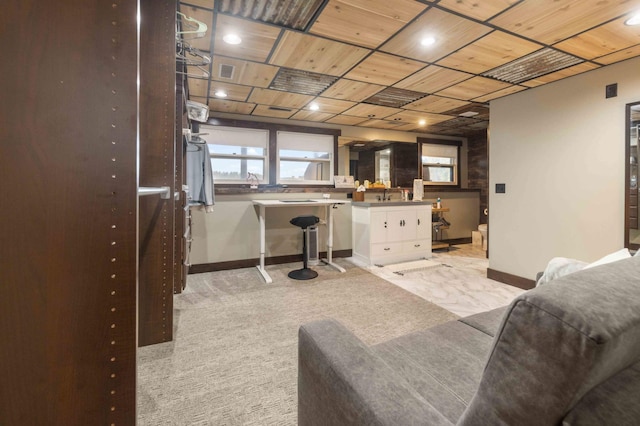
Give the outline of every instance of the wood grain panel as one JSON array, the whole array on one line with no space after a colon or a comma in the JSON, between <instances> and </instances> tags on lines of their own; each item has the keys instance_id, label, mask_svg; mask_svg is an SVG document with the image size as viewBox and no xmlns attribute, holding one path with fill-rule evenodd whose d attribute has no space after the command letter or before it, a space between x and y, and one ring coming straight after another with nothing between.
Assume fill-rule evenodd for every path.
<instances>
[{"instance_id":1,"label":"wood grain panel","mask_svg":"<svg viewBox=\"0 0 640 426\"><path fill-rule=\"evenodd\" d=\"M320 111L329 113L336 114L340 113L354 106L355 102L333 99L321 97L314 98L314 102L318 104Z\"/></svg>"},{"instance_id":2,"label":"wood grain panel","mask_svg":"<svg viewBox=\"0 0 640 426\"><path fill-rule=\"evenodd\" d=\"M237 84L267 88L271 83L278 72L279 68L274 66L215 55L212 59L212 65L211 80L233 83ZM220 77L220 67L223 65L229 65L235 68L231 79Z\"/></svg>"},{"instance_id":3,"label":"wood grain panel","mask_svg":"<svg viewBox=\"0 0 640 426\"><path fill-rule=\"evenodd\" d=\"M378 119L370 119L366 121L359 124L359 126L376 128L385 129L394 129L403 124L397 121L390 121Z\"/></svg>"},{"instance_id":4,"label":"wood grain panel","mask_svg":"<svg viewBox=\"0 0 640 426\"><path fill-rule=\"evenodd\" d=\"M427 65L424 63L383 53L377 52L369 56L344 76L345 78L383 85L391 85L423 68Z\"/></svg>"},{"instance_id":5,"label":"wood grain panel","mask_svg":"<svg viewBox=\"0 0 640 426\"><path fill-rule=\"evenodd\" d=\"M404 122L410 122L417 123L421 120L426 120L428 124L436 124L445 121L449 120L454 117L446 115L437 114L422 112L406 110L390 116L385 119L390 120L396 120Z\"/></svg>"},{"instance_id":6,"label":"wood grain panel","mask_svg":"<svg viewBox=\"0 0 640 426\"><path fill-rule=\"evenodd\" d=\"M345 114L353 116L365 117L372 118L380 119L402 111L401 109L367 104L358 104L345 112Z\"/></svg>"},{"instance_id":7,"label":"wood grain panel","mask_svg":"<svg viewBox=\"0 0 640 426\"><path fill-rule=\"evenodd\" d=\"M543 46L500 31L494 31L473 43L448 56L437 63L439 65L471 73L481 73L512 61L542 48Z\"/></svg>"},{"instance_id":8,"label":"wood grain panel","mask_svg":"<svg viewBox=\"0 0 640 426\"><path fill-rule=\"evenodd\" d=\"M481 21L485 21L490 18L501 12L512 5L518 2L520 0L495 0L489 1L467 0L441 0L438 5L457 12L474 18Z\"/></svg>"},{"instance_id":9,"label":"wood grain panel","mask_svg":"<svg viewBox=\"0 0 640 426\"><path fill-rule=\"evenodd\" d=\"M521 85L529 87L535 87L539 85L548 83L585 72L598 68L598 65L593 64L589 63L583 63L549 74L540 77L521 83Z\"/></svg>"},{"instance_id":10,"label":"wood grain panel","mask_svg":"<svg viewBox=\"0 0 640 426\"><path fill-rule=\"evenodd\" d=\"M635 9L637 6L626 0L595 1L573 0L526 0L490 21L494 25L546 44L553 44L598 25L603 21L607 21Z\"/></svg>"},{"instance_id":11,"label":"wood grain panel","mask_svg":"<svg viewBox=\"0 0 640 426\"><path fill-rule=\"evenodd\" d=\"M291 117L292 119L299 120L317 121L320 122L324 121L334 116L334 114L318 111L312 111L305 109L299 111Z\"/></svg>"},{"instance_id":12,"label":"wood grain panel","mask_svg":"<svg viewBox=\"0 0 640 426\"><path fill-rule=\"evenodd\" d=\"M624 17L586 32L557 44L553 47L586 59L591 59L613 53L618 51L640 43L640 26L630 26L623 24L627 17Z\"/></svg>"},{"instance_id":13,"label":"wood grain panel","mask_svg":"<svg viewBox=\"0 0 640 426\"><path fill-rule=\"evenodd\" d=\"M356 125L363 122L368 120L366 118L350 116L346 115L338 115L326 120L327 123L343 125Z\"/></svg>"},{"instance_id":14,"label":"wood grain panel","mask_svg":"<svg viewBox=\"0 0 640 426\"><path fill-rule=\"evenodd\" d=\"M478 102L485 102L515 93L526 89L526 87L514 85L489 94L478 97L473 99L473 101Z\"/></svg>"},{"instance_id":15,"label":"wood grain panel","mask_svg":"<svg viewBox=\"0 0 640 426\"><path fill-rule=\"evenodd\" d=\"M174 242L175 205L173 197L175 177L175 61L173 57L175 50L175 0L140 0L142 20L140 34L140 44L145 48L140 50L140 116L139 185L152 187L167 186L172 188L170 200L162 199L159 195L142 197L139 201L139 295L138 344L142 346L171 341L173 336Z\"/></svg>"},{"instance_id":16,"label":"wood grain panel","mask_svg":"<svg viewBox=\"0 0 640 426\"><path fill-rule=\"evenodd\" d=\"M255 88L249 98L249 102L260 104L299 109L303 107L307 104L312 101L314 97L309 95L305 95L274 90Z\"/></svg>"},{"instance_id":17,"label":"wood grain panel","mask_svg":"<svg viewBox=\"0 0 640 426\"><path fill-rule=\"evenodd\" d=\"M271 109L266 105L257 105L251 114L257 116L262 116L280 118L289 118L298 111L295 109L286 110L284 109Z\"/></svg>"},{"instance_id":18,"label":"wood grain panel","mask_svg":"<svg viewBox=\"0 0 640 426\"><path fill-rule=\"evenodd\" d=\"M401 186L402 187L412 187L414 179L419 176L419 164L417 144L413 143L392 143L391 160L392 165L391 170L391 179L393 187Z\"/></svg>"},{"instance_id":19,"label":"wood grain panel","mask_svg":"<svg viewBox=\"0 0 640 426\"><path fill-rule=\"evenodd\" d=\"M470 104L470 102L455 99L439 97L435 95L431 95L404 106L404 108L433 113L441 113Z\"/></svg>"},{"instance_id":20,"label":"wood grain panel","mask_svg":"<svg viewBox=\"0 0 640 426\"><path fill-rule=\"evenodd\" d=\"M276 27L252 21L236 18L230 16L219 14L216 22L214 42L214 54L253 61L262 62L266 61L280 33L280 29ZM234 33L242 39L242 43L237 45L231 45L224 42L223 37L229 33Z\"/></svg>"},{"instance_id":21,"label":"wood grain panel","mask_svg":"<svg viewBox=\"0 0 640 426\"><path fill-rule=\"evenodd\" d=\"M431 8L415 21L406 27L381 47L382 51L427 62L434 62L490 32L491 28L436 8ZM421 46L421 38L431 36L436 39L436 43L430 46Z\"/></svg>"},{"instance_id":22,"label":"wood grain panel","mask_svg":"<svg viewBox=\"0 0 640 426\"><path fill-rule=\"evenodd\" d=\"M398 87L425 93L433 93L468 79L474 75L432 65L422 70L394 85L394 87Z\"/></svg>"},{"instance_id":23,"label":"wood grain panel","mask_svg":"<svg viewBox=\"0 0 640 426\"><path fill-rule=\"evenodd\" d=\"M374 48L378 46L400 29L418 14L424 10L427 6L411 0L395 0L391 2L384 0L331 0L311 28L310 32L318 35L370 48Z\"/></svg>"},{"instance_id":24,"label":"wood grain panel","mask_svg":"<svg viewBox=\"0 0 640 426\"><path fill-rule=\"evenodd\" d=\"M640 44L620 51L615 53L600 57L595 59L595 61L602 64L607 65L634 57L640 55Z\"/></svg>"},{"instance_id":25,"label":"wood grain panel","mask_svg":"<svg viewBox=\"0 0 640 426\"><path fill-rule=\"evenodd\" d=\"M467 161L468 167L467 171L468 177L468 189L480 189L480 200L479 213L480 223L487 223L489 217L484 214L484 210L488 208L489 186L489 167L487 131L480 131L468 137L468 148Z\"/></svg>"},{"instance_id":26,"label":"wood grain panel","mask_svg":"<svg viewBox=\"0 0 640 426\"><path fill-rule=\"evenodd\" d=\"M366 49L291 31L287 31L278 43L270 60L270 64L336 76L341 76L371 52Z\"/></svg>"},{"instance_id":27,"label":"wood grain panel","mask_svg":"<svg viewBox=\"0 0 640 426\"><path fill-rule=\"evenodd\" d=\"M467 100L479 97L505 88L511 86L510 84L501 82L483 77L474 77L470 79L448 88L437 93L438 95L451 97L463 100Z\"/></svg>"},{"instance_id":28,"label":"wood grain panel","mask_svg":"<svg viewBox=\"0 0 640 426\"><path fill-rule=\"evenodd\" d=\"M211 99L208 103L210 110L214 111L232 113L247 114L251 114L256 105L255 103L248 103L217 99Z\"/></svg>"},{"instance_id":29,"label":"wood grain panel","mask_svg":"<svg viewBox=\"0 0 640 426\"><path fill-rule=\"evenodd\" d=\"M360 102L365 99L366 99L384 89L384 86L345 79L340 79L322 93L323 97L333 98L341 100L347 100L356 102Z\"/></svg>"},{"instance_id":30,"label":"wood grain panel","mask_svg":"<svg viewBox=\"0 0 640 426\"><path fill-rule=\"evenodd\" d=\"M225 99L243 102L247 100L252 88L248 86L244 86L216 81L212 81L209 92L209 96L214 97L217 90L223 90L227 95Z\"/></svg>"},{"instance_id":31,"label":"wood grain panel","mask_svg":"<svg viewBox=\"0 0 640 426\"><path fill-rule=\"evenodd\" d=\"M121 0L114 9L110 2L91 0L56 2L23 1L3 3L0 26L12 39L3 48L7 59L0 62L0 92L4 95L0 108L0 176L4 200L0 215L0 243L2 295L0 299L0 364L3 370L0 391L0 425L134 425L136 408L136 113L137 1Z\"/></svg>"}]
</instances>

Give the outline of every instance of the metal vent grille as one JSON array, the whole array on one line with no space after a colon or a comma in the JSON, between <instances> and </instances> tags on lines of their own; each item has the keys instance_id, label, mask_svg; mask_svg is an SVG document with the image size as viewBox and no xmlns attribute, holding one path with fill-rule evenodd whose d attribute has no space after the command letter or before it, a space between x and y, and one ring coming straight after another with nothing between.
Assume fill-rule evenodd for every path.
<instances>
[{"instance_id":1,"label":"metal vent grille","mask_svg":"<svg viewBox=\"0 0 640 426\"><path fill-rule=\"evenodd\" d=\"M363 103L399 108L407 104L415 101L427 95L427 94L419 92L395 88L390 87L381 91L374 95L364 100Z\"/></svg>"},{"instance_id":2,"label":"metal vent grille","mask_svg":"<svg viewBox=\"0 0 640 426\"><path fill-rule=\"evenodd\" d=\"M228 79L232 79L235 70L235 66L226 64L221 64L219 68L219 77L222 78Z\"/></svg>"},{"instance_id":3,"label":"metal vent grille","mask_svg":"<svg viewBox=\"0 0 640 426\"><path fill-rule=\"evenodd\" d=\"M220 0L218 3L218 10L220 12L273 24L284 27L303 31L307 28L322 5L325 0Z\"/></svg>"},{"instance_id":4,"label":"metal vent grille","mask_svg":"<svg viewBox=\"0 0 640 426\"><path fill-rule=\"evenodd\" d=\"M492 78L509 83L516 84L578 64L585 61L579 58L550 48L544 48L536 52L482 74L483 76Z\"/></svg>"},{"instance_id":5,"label":"metal vent grille","mask_svg":"<svg viewBox=\"0 0 640 426\"><path fill-rule=\"evenodd\" d=\"M298 70L281 68L277 74L269 88L272 89L308 95L318 95L336 81L338 77Z\"/></svg>"},{"instance_id":6,"label":"metal vent grille","mask_svg":"<svg viewBox=\"0 0 640 426\"><path fill-rule=\"evenodd\" d=\"M291 112L292 110L292 109L281 107L269 106L268 109L271 110L278 111Z\"/></svg>"}]
</instances>

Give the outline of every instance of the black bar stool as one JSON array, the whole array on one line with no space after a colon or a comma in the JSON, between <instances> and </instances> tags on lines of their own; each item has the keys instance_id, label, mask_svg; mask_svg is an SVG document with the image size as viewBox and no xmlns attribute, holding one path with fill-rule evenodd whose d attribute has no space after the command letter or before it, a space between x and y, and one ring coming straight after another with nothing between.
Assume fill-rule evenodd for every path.
<instances>
[{"instance_id":1,"label":"black bar stool","mask_svg":"<svg viewBox=\"0 0 640 426\"><path fill-rule=\"evenodd\" d=\"M288 276L293 279L300 280L305 280L312 279L318 276L318 273L308 267L307 235L308 231L308 227L316 225L319 221L318 217L311 215L306 216L299 216L290 220L290 223L303 229L303 268L289 272Z\"/></svg>"}]
</instances>

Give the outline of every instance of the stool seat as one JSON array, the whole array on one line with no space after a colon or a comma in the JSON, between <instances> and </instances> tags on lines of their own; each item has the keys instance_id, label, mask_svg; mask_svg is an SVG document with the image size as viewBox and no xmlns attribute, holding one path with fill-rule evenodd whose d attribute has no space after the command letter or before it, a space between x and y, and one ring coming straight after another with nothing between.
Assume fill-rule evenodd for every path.
<instances>
[{"instance_id":1,"label":"stool seat","mask_svg":"<svg viewBox=\"0 0 640 426\"><path fill-rule=\"evenodd\" d=\"M308 228L315 225L319 222L319 218L317 216L309 215L295 217L289 221L292 225L300 227L303 231L303 268L301 269L291 271L287 274L290 278L298 280L305 280L312 279L318 276L318 273L308 267L307 236Z\"/></svg>"}]
</instances>

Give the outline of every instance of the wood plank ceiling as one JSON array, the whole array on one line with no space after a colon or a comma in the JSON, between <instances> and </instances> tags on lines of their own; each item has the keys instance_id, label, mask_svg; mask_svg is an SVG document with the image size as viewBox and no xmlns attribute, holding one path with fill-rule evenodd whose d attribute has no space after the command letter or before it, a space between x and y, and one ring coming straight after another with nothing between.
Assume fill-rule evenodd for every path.
<instances>
[{"instance_id":1,"label":"wood plank ceiling","mask_svg":"<svg viewBox=\"0 0 640 426\"><path fill-rule=\"evenodd\" d=\"M449 135L463 136L488 127L490 100L542 85L640 55L640 26L627 26L623 22L640 9L640 0L391 0L184 0L180 5L180 12L209 25L206 37L185 40L184 47L195 49L211 57L211 63L198 68L188 66L189 99L209 106L212 115L226 113ZM222 38L231 32L243 39L239 45L228 44ZM422 45L426 38L432 38L433 44ZM217 96L219 92L227 93L223 99Z\"/></svg>"}]
</instances>

